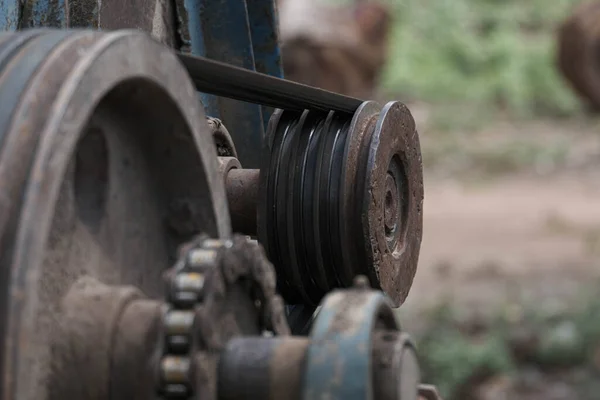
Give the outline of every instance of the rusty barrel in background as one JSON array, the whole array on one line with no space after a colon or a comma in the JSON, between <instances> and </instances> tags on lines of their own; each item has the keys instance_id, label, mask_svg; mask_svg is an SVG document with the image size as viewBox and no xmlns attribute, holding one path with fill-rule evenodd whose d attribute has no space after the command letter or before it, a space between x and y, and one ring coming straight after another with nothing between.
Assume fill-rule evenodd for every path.
<instances>
[{"instance_id":1,"label":"rusty barrel in background","mask_svg":"<svg viewBox=\"0 0 600 400\"><path fill-rule=\"evenodd\" d=\"M566 80L579 97L595 110L600 110L600 1L582 3L575 8L571 15L563 22L558 31L557 60L558 68Z\"/></svg>"}]
</instances>

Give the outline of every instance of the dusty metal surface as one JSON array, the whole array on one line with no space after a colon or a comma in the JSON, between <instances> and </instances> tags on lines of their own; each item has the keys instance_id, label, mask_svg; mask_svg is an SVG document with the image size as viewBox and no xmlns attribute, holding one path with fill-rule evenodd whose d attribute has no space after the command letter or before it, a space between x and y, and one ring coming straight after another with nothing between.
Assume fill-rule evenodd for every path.
<instances>
[{"instance_id":1,"label":"dusty metal surface","mask_svg":"<svg viewBox=\"0 0 600 400\"><path fill-rule=\"evenodd\" d=\"M355 289L331 292L324 300L311 332L303 384L303 399L325 398L340 399L358 398L365 399L416 399L419 380L418 365L415 357L407 352L412 348L407 337L399 333L399 326L389 305L380 293L369 290L365 280L357 280Z\"/></svg>"},{"instance_id":2,"label":"dusty metal surface","mask_svg":"<svg viewBox=\"0 0 600 400\"><path fill-rule=\"evenodd\" d=\"M232 138L227 129L219 119L211 117L207 117L207 122L215 143L217 154L220 157L232 157L237 158L237 152Z\"/></svg>"},{"instance_id":3,"label":"dusty metal surface","mask_svg":"<svg viewBox=\"0 0 600 400\"><path fill-rule=\"evenodd\" d=\"M234 65L247 71L255 71L255 61L246 0L176 0L179 13L179 26L188 33L191 46L191 53L222 62L227 65ZM209 98L205 97L208 115L222 119L230 129L237 144L241 163L250 168L256 168L261 160L258 151L264 135L264 121L260 104L247 104L234 97L223 97ZM211 92L198 89L204 93L215 94ZM265 0L259 0L265 4Z\"/></svg>"},{"instance_id":4,"label":"dusty metal surface","mask_svg":"<svg viewBox=\"0 0 600 400\"><path fill-rule=\"evenodd\" d=\"M379 399L400 400L418 400L417 389L421 381L421 377L417 355L415 347L408 334L398 331L384 331L380 330L375 333L373 340L373 387L374 397Z\"/></svg>"},{"instance_id":5,"label":"dusty metal surface","mask_svg":"<svg viewBox=\"0 0 600 400\"><path fill-rule=\"evenodd\" d=\"M394 102L382 107L372 102L365 102L352 117L333 111L327 114L314 111L295 112L278 110L271 120L261 173L258 206L258 236L278 270L279 288L290 304L316 305L326 293L335 288L350 286L357 273L367 275L375 287L383 289L396 305L401 304L408 294L417 266L422 234L423 176L419 141L412 116L404 105Z\"/></svg>"},{"instance_id":6,"label":"dusty metal surface","mask_svg":"<svg viewBox=\"0 0 600 400\"><path fill-rule=\"evenodd\" d=\"M231 169L226 177L225 184L228 203L232 224L232 229L237 232L243 233L249 235L256 235L257 217L257 208L259 193L260 169Z\"/></svg>"},{"instance_id":7,"label":"dusty metal surface","mask_svg":"<svg viewBox=\"0 0 600 400\"><path fill-rule=\"evenodd\" d=\"M246 7L247 7L256 71L283 79L283 73L279 35L279 23L277 3L273 0L246 0ZM262 106L262 111L264 126L265 131L270 118L274 110L272 107Z\"/></svg>"},{"instance_id":8,"label":"dusty metal surface","mask_svg":"<svg viewBox=\"0 0 600 400\"><path fill-rule=\"evenodd\" d=\"M0 25L1 29L7 31L11 30L15 30L19 27L20 13L21 4L20 0L0 0Z\"/></svg>"},{"instance_id":9,"label":"dusty metal surface","mask_svg":"<svg viewBox=\"0 0 600 400\"><path fill-rule=\"evenodd\" d=\"M247 71L226 67L219 75L190 78L184 64L191 59L196 73L223 65L176 54L140 32L32 31L0 35L0 99L12 99L0 111L0 251L2 260L0 326L0 384L2 399L145 399L151 397L221 399L255 398L417 399L418 366L410 340L401 332L385 296L369 287L382 288L397 305L404 300L414 276L422 232L422 171L418 138L411 115L402 103L392 102L383 107ZM242 169L230 132L216 119L206 119L194 88L223 87L226 94L249 96L259 103L276 93L270 104L285 106L271 118L262 169ZM292 338L278 289L294 307L304 338ZM231 236L232 221L235 229L259 234L277 268L277 277L261 246L243 236Z\"/></svg>"},{"instance_id":10,"label":"dusty metal surface","mask_svg":"<svg viewBox=\"0 0 600 400\"><path fill-rule=\"evenodd\" d=\"M256 169L242 169L240 162L235 157L229 156L218 156L219 169L219 173L222 177L226 189L226 193L233 231L251 236L256 236L258 202L260 183L260 170Z\"/></svg>"},{"instance_id":11,"label":"dusty metal surface","mask_svg":"<svg viewBox=\"0 0 600 400\"><path fill-rule=\"evenodd\" d=\"M150 34L161 43L173 47L179 44L176 33L176 19L174 6L171 0L133 0L129 1L111 0L26 0L18 1L6 0L0 2L0 29L13 31L18 29L37 28L88 28L108 30L123 29L138 29Z\"/></svg>"},{"instance_id":12,"label":"dusty metal surface","mask_svg":"<svg viewBox=\"0 0 600 400\"><path fill-rule=\"evenodd\" d=\"M361 160L364 175L356 179L358 187L362 194L355 217L361 219L363 235L363 253L359 252L359 258L374 268L367 271L373 283L378 281L385 293L399 306L406 299L417 268L423 229L423 203L424 197L422 160L419 139L414 120L406 106L399 102L389 102L381 111L369 141L369 145L363 144L368 153L364 154L365 158Z\"/></svg>"},{"instance_id":13,"label":"dusty metal surface","mask_svg":"<svg viewBox=\"0 0 600 400\"><path fill-rule=\"evenodd\" d=\"M313 399L318 398L341 399L417 400L418 394L431 395L429 388L420 387L420 374L414 346L406 333L400 332L391 308L380 294L369 289L367 279L358 278L353 289L334 292L328 295L322 304L321 313L317 316L310 336L306 338L239 338L230 342L222 355L219 370L219 395L225 400L250 399Z\"/></svg>"},{"instance_id":14,"label":"dusty metal surface","mask_svg":"<svg viewBox=\"0 0 600 400\"><path fill-rule=\"evenodd\" d=\"M107 285L90 276L83 276L73 283L61 302L61 334L52 337L52 347L53 367L46 379L47 393L39 393L43 398L52 399L78 398L83 399L108 398L115 399L141 399L153 394L154 373L146 367L155 349L155 345L160 333L160 319L162 312L160 303L143 299L143 294L134 286L117 286Z\"/></svg>"},{"instance_id":15,"label":"dusty metal surface","mask_svg":"<svg viewBox=\"0 0 600 400\"><path fill-rule=\"evenodd\" d=\"M224 157L218 157L218 170L221 177L224 183L227 181L227 177L230 171L234 169L238 169L241 168L241 165L237 159L237 158L229 156Z\"/></svg>"},{"instance_id":16,"label":"dusty metal surface","mask_svg":"<svg viewBox=\"0 0 600 400\"><path fill-rule=\"evenodd\" d=\"M292 337L282 338L238 338L229 342L223 354L219 367L219 399L224 400L265 400L299 400L303 391L302 380L305 367L307 349L309 345L309 339Z\"/></svg>"},{"instance_id":17,"label":"dusty metal surface","mask_svg":"<svg viewBox=\"0 0 600 400\"><path fill-rule=\"evenodd\" d=\"M288 335L289 329L285 320L283 301L276 293L274 271L259 246L249 243L244 236L235 235L231 240L218 241L202 236L182 248L180 258L170 273L166 299L170 303L164 318L165 335L158 375L160 379L159 395L166 399L176 399L194 397L210 400L219 398L217 372L220 361L219 354L233 338L241 336L258 336L268 331L276 335Z\"/></svg>"},{"instance_id":18,"label":"dusty metal surface","mask_svg":"<svg viewBox=\"0 0 600 400\"><path fill-rule=\"evenodd\" d=\"M150 297L161 295L161 275L178 243L201 230L216 236L229 236L230 226L223 185L217 174L214 148L191 84L174 54L140 33L49 32L41 35L24 34L15 39L15 43L29 37L27 44L14 51L3 54L1 96L5 98L20 93L19 101L11 103L1 118L3 141L0 156L0 176L8 219L2 223L3 298L2 305L2 399L49 398L48 379L62 364L51 356L52 343L64 329L60 305L70 286L82 276L91 276L105 283L133 284ZM182 212L175 204L188 204L185 229L173 224L172 212ZM11 41L5 41L2 49L9 49Z\"/></svg>"}]
</instances>

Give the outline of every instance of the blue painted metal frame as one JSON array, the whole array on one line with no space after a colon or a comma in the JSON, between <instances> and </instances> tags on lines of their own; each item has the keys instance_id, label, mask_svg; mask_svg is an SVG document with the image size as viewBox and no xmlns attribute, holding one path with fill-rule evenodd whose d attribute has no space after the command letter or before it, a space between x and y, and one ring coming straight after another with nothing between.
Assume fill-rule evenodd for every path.
<instances>
[{"instance_id":1,"label":"blue painted metal frame","mask_svg":"<svg viewBox=\"0 0 600 400\"><path fill-rule=\"evenodd\" d=\"M279 43L277 9L275 0L246 0L250 24L250 30L253 47L255 62L255 68L259 72L280 78L283 78L283 73L280 48ZM273 109L268 107L263 106L262 110L264 126L267 127Z\"/></svg>"},{"instance_id":2,"label":"blue painted metal frame","mask_svg":"<svg viewBox=\"0 0 600 400\"><path fill-rule=\"evenodd\" d=\"M0 31L13 31L25 28L47 27L56 28L67 28L67 19L66 4L67 0L0 0Z\"/></svg>"},{"instance_id":3,"label":"blue painted metal frame","mask_svg":"<svg viewBox=\"0 0 600 400\"><path fill-rule=\"evenodd\" d=\"M373 391L371 377L372 371L372 362L371 357L373 338L379 314L383 310L387 310L391 318L388 328L397 329L398 326L388 302L382 292L367 290L350 290L334 290L323 299L320 311L314 322L310 336L311 340L307 353L304 377L302 399L307 400L316 398L341 399L349 400L362 399L371 400Z\"/></svg>"},{"instance_id":4,"label":"blue painted metal frame","mask_svg":"<svg viewBox=\"0 0 600 400\"><path fill-rule=\"evenodd\" d=\"M29 0L25 2L24 9L24 14L29 14L27 18L27 25L33 27L42 27L67 28L66 0L49 0L39 1Z\"/></svg>"},{"instance_id":5,"label":"blue painted metal frame","mask_svg":"<svg viewBox=\"0 0 600 400\"><path fill-rule=\"evenodd\" d=\"M281 60L277 32L276 7L273 0L183 0L187 21L181 21L188 27L191 53L224 62L230 64L280 77L282 76ZM222 119L233 137L241 163L246 168L260 168L262 143L266 126L272 110L257 105L224 98L202 95L207 114Z\"/></svg>"},{"instance_id":6,"label":"blue painted metal frame","mask_svg":"<svg viewBox=\"0 0 600 400\"><path fill-rule=\"evenodd\" d=\"M179 0L177 8L180 31L185 31L183 47L194 54L279 77L283 76L278 38L276 5L274 0ZM232 135L236 145L241 163L246 168L259 168L263 137L272 109L229 99L200 94L208 115L222 119ZM70 0L0 0L0 30L13 31L20 28L39 27L67 27L66 3ZM79 1L77 10L71 10L69 27L97 27L98 8L101 3L94 0Z\"/></svg>"},{"instance_id":7,"label":"blue painted metal frame","mask_svg":"<svg viewBox=\"0 0 600 400\"><path fill-rule=\"evenodd\" d=\"M0 0L0 29L4 31L13 31L17 29L19 25L20 17L20 11L21 9L20 0Z\"/></svg>"},{"instance_id":8,"label":"blue painted metal frame","mask_svg":"<svg viewBox=\"0 0 600 400\"><path fill-rule=\"evenodd\" d=\"M180 30L181 49L202 56L281 78L283 74L278 34L277 6L275 0L177 0L176 12ZM264 134L273 109L199 93L208 115L222 119L233 137L242 165L246 168L259 168ZM0 0L0 31L12 31L22 28L41 27L87 27L92 28L97 27L99 9L96 0L80 1L77 11L71 10L69 25L67 26L67 0Z\"/></svg>"}]
</instances>

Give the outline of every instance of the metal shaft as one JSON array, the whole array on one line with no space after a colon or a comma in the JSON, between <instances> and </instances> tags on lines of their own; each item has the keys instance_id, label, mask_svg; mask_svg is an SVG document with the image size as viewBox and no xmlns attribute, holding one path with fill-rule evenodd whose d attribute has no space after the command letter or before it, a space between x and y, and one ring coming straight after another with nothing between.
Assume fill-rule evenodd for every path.
<instances>
[{"instance_id":1,"label":"metal shaft","mask_svg":"<svg viewBox=\"0 0 600 400\"><path fill-rule=\"evenodd\" d=\"M236 169L229 170L225 179L227 197L232 223L232 227L235 232L242 233L248 235L255 235L257 227L257 211L260 171L257 169Z\"/></svg>"},{"instance_id":2,"label":"metal shaft","mask_svg":"<svg viewBox=\"0 0 600 400\"><path fill-rule=\"evenodd\" d=\"M258 104L284 109L301 111L307 109L327 111L333 110L348 113L354 113L361 104L362 100L319 89L305 85L259 73L201 57L178 53L179 57L199 91L206 93Z\"/></svg>"}]
</instances>

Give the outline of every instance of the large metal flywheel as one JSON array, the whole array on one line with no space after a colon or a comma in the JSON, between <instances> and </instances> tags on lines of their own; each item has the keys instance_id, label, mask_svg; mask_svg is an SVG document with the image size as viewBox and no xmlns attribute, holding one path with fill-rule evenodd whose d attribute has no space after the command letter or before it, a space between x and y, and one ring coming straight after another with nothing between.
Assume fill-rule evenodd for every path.
<instances>
[{"instance_id":1,"label":"large metal flywheel","mask_svg":"<svg viewBox=\"0 0 600 400\"><path fill-rule=\"evenodd\" d=\"M102 285L132 285L151 298L160 298L163 292L162 273L175 259L178 246L200 232L216 237L230 237L230 225L223 184L217 173L216 153L195 90L177 57L142 33L126 31L107 34L89 31L40 31L0 35L0 238L2 311L0 397L7 400L57 398L61 380L77 385L71 372L106 374L108 370L102 366L68 365L73 335L94 333L96 346L86 351L105 351L113 346L111 332L85 329L86 319L79 318L76 327L73 321L83 301L72 292L88 293L92 307L85 307L89 325L95 318L114 318L120 313L119 302L107 304L93 293L102 291Z\"/></svg>"}]
</instances>

